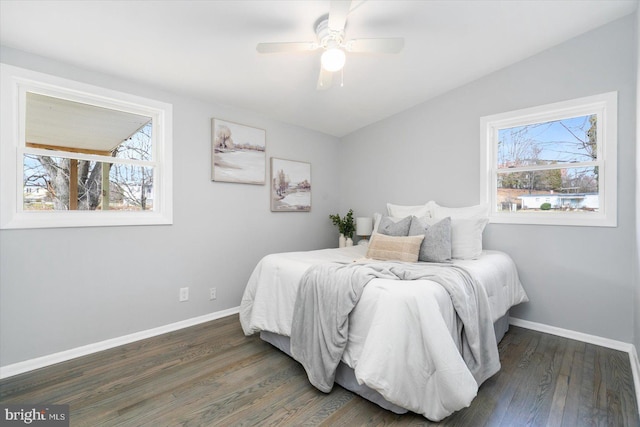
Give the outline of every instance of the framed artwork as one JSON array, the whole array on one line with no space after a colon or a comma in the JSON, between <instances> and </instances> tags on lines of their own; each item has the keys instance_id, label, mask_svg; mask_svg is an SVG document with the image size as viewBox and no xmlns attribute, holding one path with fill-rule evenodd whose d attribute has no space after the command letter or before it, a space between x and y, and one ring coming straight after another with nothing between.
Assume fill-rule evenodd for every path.
<instances>
[{"instance_id":1,"label":"framed artwork","mask_svg":"<svg viewBox=\"0 0 640 427\"><path fill-rule=\"evenodd\" d=\"M276 212L309 212L311 209L311 163L276 158L271 157L271 211Z\"/></svg>"},{"instance_id":2,"label":"framed artwork","mask_svg":"<svg viewBox=\"0 0 640 427\"><path fill-rule=\"evenodd\" d=\"M266 174L266 130L255 128L236 123L213 118L212 123L212 181L254 184L265 184Z\"/></svg>"}]
</instances>

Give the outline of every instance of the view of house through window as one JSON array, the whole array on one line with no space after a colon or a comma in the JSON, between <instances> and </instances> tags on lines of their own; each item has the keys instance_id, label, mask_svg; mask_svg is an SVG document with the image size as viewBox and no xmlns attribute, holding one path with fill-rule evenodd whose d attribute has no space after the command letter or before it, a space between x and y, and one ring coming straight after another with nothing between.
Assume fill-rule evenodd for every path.
<instances>
[{"instance_id":1,"label":"view of house through window","mask_svg":"<svg viewBox=\"0 0 640 427\"><path fill-rule=\"evenodd\" d=\"M557 120L498 129L497 136L497 211L525 212L538 211L588 212L597 212L600 207L599 187L598 140L598 118L596 114L591 114Z\"/></svg>"},{"instance_id":2,"label":"view of house through window","mask_svg":"<svg viewBox=\"0 0 640 427\"><path fill-rule=\"evenodd\" d=\"M27 93L26 109L25 150L23 156L23 211L75 210L115 210L136 211L153 210L153 181L154 177L152 119L148 117L33 93Z\"/></svg>"}]
</instances>

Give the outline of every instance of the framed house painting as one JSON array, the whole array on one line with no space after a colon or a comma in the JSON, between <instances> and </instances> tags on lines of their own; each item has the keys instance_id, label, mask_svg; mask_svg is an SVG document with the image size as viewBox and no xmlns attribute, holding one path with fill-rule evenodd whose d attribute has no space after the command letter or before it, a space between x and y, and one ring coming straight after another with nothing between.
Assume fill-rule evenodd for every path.
<instances>
[{"instance_id":1,"label":"framed house painting","mask_svg":"<svg viewBox=\"0 0 640 427\"><path fill-rule=\"evenodd\" d=\"M264 184L266 177L266 134L265 130L251 127L240 124L213 118L212 123L212 181L254 184Z\"/></svg>"},{"instance_id":2,"label":"framed house painting","mask_svg":"<svg viewBox=\"0 0 640 427\"><path fill-rule=\"evenodd\" d=\"M271 157L271 211L276 212L309 212L311 209L311 163L276 158Z\"/></svg>"}]
</instances>

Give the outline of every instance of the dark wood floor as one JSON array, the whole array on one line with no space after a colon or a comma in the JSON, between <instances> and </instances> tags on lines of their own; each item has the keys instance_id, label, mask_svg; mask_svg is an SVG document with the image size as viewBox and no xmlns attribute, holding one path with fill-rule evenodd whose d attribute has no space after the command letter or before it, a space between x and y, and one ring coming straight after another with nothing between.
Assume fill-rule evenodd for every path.
<instances>
[{"instance_id":1,"label":"dark wood floor","mask_svg":"<svg viewBox=\"0 0 640 427\"><path fill-rule=\"evenodd\" d=\"M301 365L254 336L246 337L242 334L237 315L218 320L105 351L6 379L0 382L0 403L70 404L72 426L226 426L246 425L318 426L436 425L416 414L395 415L337 386L330 394L323 394L310 386ZM471 406L452 415L437 425L449 426L640 426L628 354L513 326L500 344L501 371L483 384Z\"/></svg>"}]
</instances>

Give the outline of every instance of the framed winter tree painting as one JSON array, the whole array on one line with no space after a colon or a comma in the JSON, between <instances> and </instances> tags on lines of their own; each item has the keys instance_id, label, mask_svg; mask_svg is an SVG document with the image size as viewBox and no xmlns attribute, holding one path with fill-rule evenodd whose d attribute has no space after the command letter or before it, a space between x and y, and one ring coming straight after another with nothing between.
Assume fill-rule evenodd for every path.
<instances>
[{"instance_id":1,"label":"framed winter tree painting","mask_svg":"<svg viewBox=\"0 0 640 427\"><path fill-rule=\"evenodd\" d=\"M212 181L254 184L264 184L266 177L266 130L213 118L212 123Z\"/></svg>"},{"instance_id":2,"label":"framed winter tree painting","mask_svg":"<svg viewBox=\"0 0 640 427\"><path fill-rule=\"evenodd\" d=\"M274 212L308 212L311 210L311 164L309 163L271 157L271 210Z\"/></svg>"}]
</instances>

